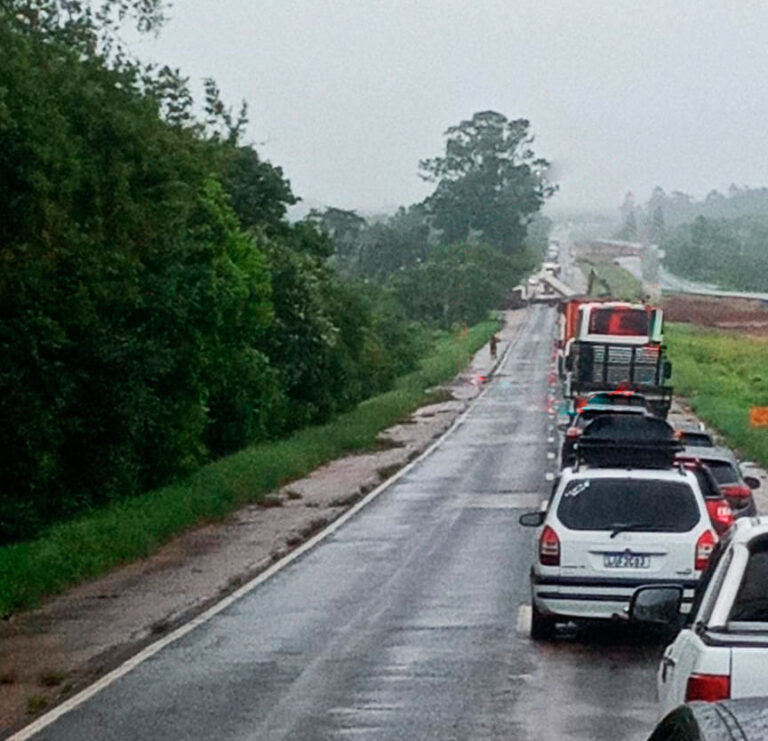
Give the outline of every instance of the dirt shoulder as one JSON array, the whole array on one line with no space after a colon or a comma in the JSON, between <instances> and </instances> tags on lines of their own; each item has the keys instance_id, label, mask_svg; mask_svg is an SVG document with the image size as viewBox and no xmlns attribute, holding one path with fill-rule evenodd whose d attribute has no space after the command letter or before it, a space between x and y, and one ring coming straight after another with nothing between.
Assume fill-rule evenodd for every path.
<instances>
[{"instance_id":1,"label":"dirt shoulder","mask_svg":"<svg viewBox=\"0 0 768 741\"><path fill-rule=\"evenodd\" d=\"M491 375L496 365L487 345L476 354L468 367L445 386L449 400L418 409L408 420L380 433L380 451L339 458L266 497L266 506L248 505L221 522L196 528L173 539L154 556L117 569L103 577L78 586L45 602L40 608L22 612L0 623L0 737L18 729L40 712L87 685L132 654L258 574L341 515L358 500L424 451L463 412L482 387L481 377ZM525 310L508 311L497 355L501 357L525 315Z\"/></svg>"},{"instance_id":2,"label":"dirt shoulder","mask_svg":"<svg viewBox=\"0 0 768 741\"><path fill-rule=\"evenodd\" d=\"M768 339L768 308L762 301L731 298L692 296L681 294L665 294L662 304L666 321L691 323L699 326L740 331L748 335Z\"/></svg>"}]
</instances>

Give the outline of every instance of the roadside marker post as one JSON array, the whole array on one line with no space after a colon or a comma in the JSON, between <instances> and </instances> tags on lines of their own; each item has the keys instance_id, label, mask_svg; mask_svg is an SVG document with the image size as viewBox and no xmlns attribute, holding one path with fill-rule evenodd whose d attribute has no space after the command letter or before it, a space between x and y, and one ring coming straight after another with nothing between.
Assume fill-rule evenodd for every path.
<instances>
[{"instance_id":1,"label":"roadside marker post","mask_svg":"<svg viewBox=\"0 0 768 741\"><path fill-rule=\"evenodd\" d=\"M759 427L768 428L768 406L754 406L756 407L751 407L749 417L751 427Z\"/></svg>"}]
</instances>

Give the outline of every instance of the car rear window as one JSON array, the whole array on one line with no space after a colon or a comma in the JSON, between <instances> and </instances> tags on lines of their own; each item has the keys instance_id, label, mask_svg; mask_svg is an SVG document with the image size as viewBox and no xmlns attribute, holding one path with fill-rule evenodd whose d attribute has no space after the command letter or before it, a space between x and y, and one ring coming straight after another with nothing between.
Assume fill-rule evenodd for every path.
<instances>
[{"instance_id":1,"label":"car rear window","mask_svg":"<svg viewBox=\"0 0 768 741\"><path fill-rule=\"evenodd\" d=\"M707 460L706 463L718 484L722 485L737 484L740 480L740 476L732 464L725 461L713 461Z\"/></svg>"},{"instance_id":2,"label":"car rear window","mask_svg":"<svg viewBox=\"0 0 768 741\"><path fill-rule=\"evenodd\" d=\"M706 433L688 432L684 432L682 435L682 441L685 446L692 447L714 447L713 442L710 436Z\"/></svg>"},{"instance_id":3,"label":"car rear window","mask_svg":"<svg viewBox=\"0 0 768 741\"><path fill-rule=\"evenodd\" d=\"M612 308L593 309L590 316L589 325L589 332L593 334L636 336L649 334L649 320L648 315L644 309Z\"/></svg>"},{"instance_id":4,"label":"car rear window","mask_svg":"<svg viewBox=\"0 0 768 741\"><path fill-rule=\"evenodd\" d=\"M703 495L708 499L722 499L724 495L720 489L715 478L709 470L701 468L696 468L692 471L696 477Z\"/></svg>"},{"instance_id":5,"label":"car rear window","mask_svg":"<svg viewBox=\"0 0 768 741\"><path fill-rule=\"evenodd\" d=\"M623 478L577 479L567 483L558 507L557 515L562 524L572 530L612 530L624 526L634 526L630 529L649 532L688 532L700 521L700 514L695 495L689 484L685 482L643 480Z\"/></svg>"},{"instance_id":6,"label":"car rear window","mask_svg":"<svg viewBox=\"0 0 768 741\"><path fill-rule=\"evenodd\" d=\"M592 410L588 411L584 411L579 413L576 419L575 425L579 428L582 429L590 422L598 416L608 413L608 411L599 410Z\"/></svg>"},{"instance_id":7,"label":"car rear window","mask_svg":"<svg viewBox=\"0 0 768 741\"><path fill-rule=\"evenodd\" d=\"M729 618L730 621L749 622L768 622L768 543L764 542L759 549L751 553L736 599L733 604Z\"/></svg>"},{"instance_id":8,"label":"car rear window","mask_svg":"<svg viewBox=\"0 0 768 741\"><path fill-rule=\"evenodd\" d=\"M614 408L607 408L605 409L586 409L579 412L575 424L581 429L585 428L588 423L599 417L604 416L609 414L613 415L620 413L626 413L639 416L641 411L620 410L618 413Z\"/></svg>"}]
</instances>

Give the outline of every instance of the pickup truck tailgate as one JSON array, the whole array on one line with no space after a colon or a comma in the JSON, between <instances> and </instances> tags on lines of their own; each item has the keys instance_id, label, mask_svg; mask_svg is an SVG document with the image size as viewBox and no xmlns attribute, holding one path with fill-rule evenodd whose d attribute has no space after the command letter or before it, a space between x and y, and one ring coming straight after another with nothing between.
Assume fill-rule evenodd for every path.
<instances>
[{"instance_id":1,"label":"pickup truck tailgate","mask_svg":"<svg viewBox=\"0 0 768 741\"><path fill-rule=\"evenodd\" d=\"M737 698L755 696L763 696L768 694L768 633L763 640L756 640L754 646L740 646L731 648L731 698Z\"/></svg>"}]
</instances>

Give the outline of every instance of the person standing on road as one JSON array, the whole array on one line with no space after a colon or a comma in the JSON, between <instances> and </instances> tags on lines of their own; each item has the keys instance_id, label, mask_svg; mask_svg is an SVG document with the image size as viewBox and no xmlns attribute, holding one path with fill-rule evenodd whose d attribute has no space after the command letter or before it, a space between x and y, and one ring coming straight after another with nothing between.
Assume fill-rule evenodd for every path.
<instances>
[{"instance_id":1,"label":"person standing on road","mask_svg":"<svg viewBox=\"0 0 768 741\"><path fill-rule=\"evenodd\" d=\"M494 332L490 340L490 350L491 358L495 360L497 357L497 353L499 338Z\"/></svg>"}]
</instances>

